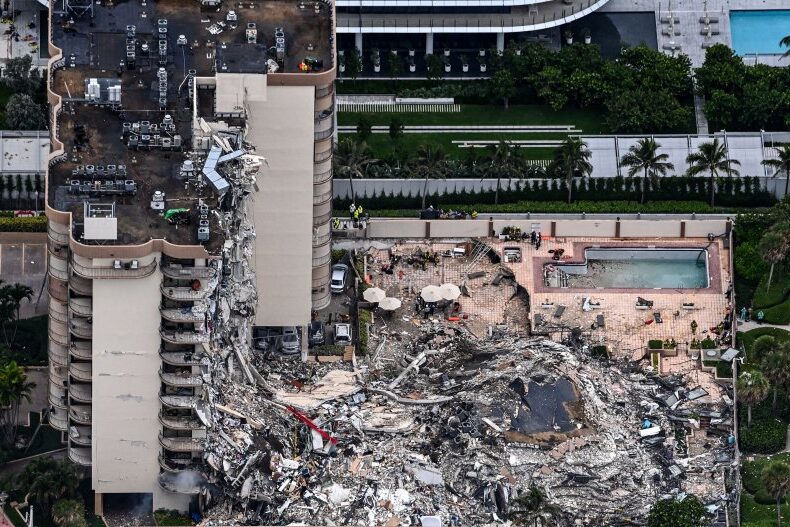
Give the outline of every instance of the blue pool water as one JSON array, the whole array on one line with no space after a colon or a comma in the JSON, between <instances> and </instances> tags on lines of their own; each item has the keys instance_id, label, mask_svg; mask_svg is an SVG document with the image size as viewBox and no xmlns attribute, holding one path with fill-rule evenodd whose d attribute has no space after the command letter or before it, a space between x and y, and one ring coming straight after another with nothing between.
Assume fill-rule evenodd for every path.
<instances>
[{"instance_id":1,"label":"blue pool water","mask_svg":"<svg viewBox=\"0 0 790 527\"><path fill-rule=\"evenodd\" d=\"M731 11L730 16L732 47L738 55L757 54L781 54L788 50L780 46L779 41L790 33L790 10L760 10L758 11Z\"/></svg>"},{"instance_id":2,"label":"blue pool water","mask_svg":"<svg viewBox=\"0 0 790 527\"><path fill-rule=\"evenodd\" d=\"M691 289L708 287L708 251L697 249L624 249L590 248L585 251L586 264L561 264L554 267L567 274L566 286L572 288L586 288Z\"/></svg>"}]
</instances>

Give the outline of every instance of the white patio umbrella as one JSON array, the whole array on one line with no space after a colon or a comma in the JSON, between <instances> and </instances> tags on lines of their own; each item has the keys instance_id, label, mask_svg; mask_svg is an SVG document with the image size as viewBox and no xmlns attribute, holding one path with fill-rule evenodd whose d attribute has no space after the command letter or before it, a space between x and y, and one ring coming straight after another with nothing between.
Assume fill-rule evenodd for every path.
<instances>
[{"instance_id":1,"label":"white patio umbrella","mask_svg":"<svg viewBox=\"0 0 790 527\"><path fill-rule=\"evenodd\" d=\"M386 311L393 311L401 307L402 303L399 299L392 297L386 297L378 303L378 307Z\"/></svg>"},{"instance_id":2,"label":"white patio umbrella","mask_svg":"<svg viewBox=\"0 0 790 527\"><path fill-rule=\"evenodd\" d=\"M386 292L378 287L372 287L374 288L369 288L364 291L363 297L366 301L374 303L378 303L386 297Z\"/></svg>"},{"instance_id":3,"label":"white patio umbrella","mask_svg":"<svg viewBox=\"0 0 790 527\"><path fill-rule=\"evenodd\" d=\"M461 294L460 288L454 284L450 283L445 283L440 286L441 295L443 299L448 300L456 300Z\"/></svg>"},{"instance_id":4,"label":"white patio umbrella","mask_svg":"<svg viewBox=\"0 0 790 527\"><path fill-rule=\"evenodd\" d=\"M442 300L441 289L437 286L433 285L429 285L422 288L420 295L423 300L427 302L432 303Z\"/></svg>"}]
</instances>

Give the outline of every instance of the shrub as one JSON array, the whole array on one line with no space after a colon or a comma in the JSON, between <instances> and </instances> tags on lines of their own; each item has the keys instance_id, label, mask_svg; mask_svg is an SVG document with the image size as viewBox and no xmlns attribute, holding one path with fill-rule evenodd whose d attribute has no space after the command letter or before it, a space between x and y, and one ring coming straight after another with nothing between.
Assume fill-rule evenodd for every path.
<instances>
[{"instance_id":1,"label":"shrub","mask_svg":"<svg viewBox=\"0 0 790 527\"><path fill-rule=\"evenodd\" d=\"M341 261L345 255L346 251L347 250L341 249L332 249L331 254L331 261L333 265Z\"/></svg>"},{"instance_id":2,"label":"shrub","mask_svg":"<svg viewBox=\"0 0 790 527\"><path fill-rule=\"evenodd\" d=\"M715 341L714 341L708 337L706 337L701 343L701 348L704 349L714 349L716 346Z\"/></svg>"},{"instance_id":3,"label":"shrub","mask_svg":"<svg viewBox=\"0 0 790 527\"><path fill-rule=\"evenodd\" d=\"M154 517L157 525L162 526L189 526L194 525L194 522L187 516L175 510L159 509L154 512Z\"/></svg>"},{"instance_id":4,"label":"shrub","mask_svg":"<svg viewBox=\"0 0 790 527\"><path fill-rule=\"evenodd\" d=\"M784 302L790 292L790 273L783 269L777 266L774 273L772 283L770 289L766 289L768 273L763 274L757 288L754 293L753 304L754 309L775 306Z\"/></svg>"},{"instance_id":5,"label":"shrub","mask_svg":"<svg viewBox=\"0 0 790 527\"><path fill-rule=\"evenodd\" d=\"M365 309L359 309L358 330L358 345L357 350L360 355L366 355L368 351L368 324L372 323L372 312Z\"/></svg>"},{"instance_id":6,"label":"shrub","mask_svg":"<svg viewBox=\"0 0 790 527\"><path fill-rule=\"evenodd\" d=\"M763 454L770 454L778 452L784 449L786 444L787 429L787 425L778 419L767 419L759 421L753 420L751 427L740 426L740 446L745 452Z\"/></svg>"},{"instance_id":7,"label":"shrub","mask_svg":"<svg viewBox=\"0 0 790 527\"><path fill-rule=\"evenodd\" d=\"M0 217L0 232L46 232L47 220L45 216L38 216L34 217Z\"/></svg>"},{"instance_id":8,"label":"shrub","mask_svg":"<svg viewBox=\"0 0 790 527\"><path fill-rule=\"evenodd\" d=\"M648 348L651 349L658 350L663 349L663 341L660 339L652 339L648 340Z\"/></svg>"}]
</instances>

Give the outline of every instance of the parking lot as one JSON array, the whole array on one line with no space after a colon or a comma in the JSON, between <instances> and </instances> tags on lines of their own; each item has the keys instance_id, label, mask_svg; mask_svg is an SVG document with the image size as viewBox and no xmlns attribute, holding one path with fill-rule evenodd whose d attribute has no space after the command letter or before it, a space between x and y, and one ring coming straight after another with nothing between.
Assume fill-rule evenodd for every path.
<instances>
[{"instance_id":1,"label":"parking lot","mask_svg":"<svg viewBox=\"0 0 790 527\"><path fill-rule=\"evenodd\" d=\"M46 275L46 256L45 235L38 235L38 233L31 233L23 237L0 237L0 278L6 284L20 283L29 286L34 292L31 302L23 301L20 312L20 318L25 318L47 314L47 295L43 288ZM30 242L25 241L28 238Z\"/></svg>"}]
</instances>

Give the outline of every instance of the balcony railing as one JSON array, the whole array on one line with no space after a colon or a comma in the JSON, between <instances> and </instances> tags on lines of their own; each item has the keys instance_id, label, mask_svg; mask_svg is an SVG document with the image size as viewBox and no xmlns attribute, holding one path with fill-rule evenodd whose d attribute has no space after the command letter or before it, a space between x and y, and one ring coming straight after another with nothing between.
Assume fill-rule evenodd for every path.
<instances>
[{"instance_id":1,"label":"balcony railing","mask_svg":"<svg viewBox=\"0 0 790 527\"><path fill-rule=\"evenodd\" d=\"M186 323L204 322L206 319L206 311L205 306L200 306L203 308L196 310L191 307L179 308L161 308L160 311L162 318L171 322Z\"/></svg>"},{"instance_id":2,"label":"balcony railing","mask_svg":"<svg viewBox=\"0 0 790 527\"><path fill-rule=\"evenodd\" d=\"M73 318L69 325L69 330L71 334L77 337L87 339L92 339L92 325L88 323L81 319Z\"/></svg>"},{"instance_id":3,"label":"balcony railing","mask_svg":"<svg viewBox=\"0 0 790 527\"><path fill-rule=\"evenodd\" d=\"M91 449L85 448L70 447L68 450L69 458L74 462L80 465L85 466L91 466Z\"/></svg>"},{"instance_id":4,"label":"balcony railing","mask_svg":"<svg viewBox=\"0 0 790 527\"><path fill-rule=\"evenodd\" d=\"M178 472L186 470L196 471L202 469L203 465L194 461L191 457L182 459L176 458L167 458L160 454L159 459L160 468L168 472Z\"/></svg>"},{"instance_id":5,"label":"balcony railing","mask_svg":"<svg viewBox=\"0 0 790 527\"><path fill-rule=\"evenodd\" d=\"M68 375L68 371L67 367L50 364L49 369L49 380L53 383L58 386L65 386L67 379Z\"/></svg>"},{"instance_id":6,"label":"balcony railing","mask_svg":"<svg viewBox=\"0 0 790 527\"><path fill-rule=\"evenodd\" d=\"M322 98L328 96L334 92L334 84L331 84L320 87L317 87L315 93L315 98Z\"/></svg>"},{"instance_id":7,"label":"balcony railing","mask_svg":"<svg viewBox=\"0 0 790 527\"><path fill-rule=\"evenodd\" d=\"M50 276L59 280L66 281L70 278L69 277L67 266L68 265L65 260L59 260L52 255L50 255L48 269L47 269ZM63 266L60 269L59 266Z\"/></svg>"},{"instance_id":8,"label":"balcony railing","mask_svg":"<svg viewBox=\"0 0 790 527\"><path fill-rule=\"evenodd\" d=\"M209 289L204 287L198 290L194 290L190 287L175 287L162 285L161 290L163 296L169 299L179 301L194 301L206 299L210 294Z\"/></svg>"},{"instance_id":9,"label":"balcony railing","mask_svg":"<svg viewBox=\"0 0 790 527\"><path fill-rule=\"evenodd\" d=\"M200 266L185 266L173 264L163 265L161 269L164 276L175 279L190 279L201 278L206 279L214 277L216 274L216 269L212 267Z\"/></svg>"},{"instance_id":10,"label":"balcony railing","mask_svg":"<svg viewBox=\"0 0 790 527\"><path fill-rule=\"evenodd\" d=\"M49 412L49 424L54 428L60 431L66 431L68 427L67 413L65 409L61 410L57 409Z\"/></svg>"},{"instance_id":11,"label":"balcony railing","mask_svg":"<svg viewBox=\"0 0 790 527\"><path fill-rule=\"evenodd\" d=\"M332 147L320 152L315 152L314 157L314 162L319 163L327 160L331 158L333 154Z\"/></svg>"},{"instance_id":12,"label":"balcony railing","mask_svg":"<svg viewBox=\"0 0 790 527\"><path fill-rule=\"evenodd\" d=\"M75 341L70 344L69 349L71 356L77 359L82 360L92 360L92 343L89 341Z\"/></svg>"},{"instance_id":13,"label":"balcony railing","mask_svg":"<svg viewBox=\"0 0 790 527\"><path fill-rule=\"evenodd\" d=\"M165 427L175 430L196 430L205 428L202 422L198 419L193 417L174 416L170 416L160 411L159 418L160 423Z\"/></svg>"},{"instance_id":14,"label":"balcony railing","mask_svg":"<svg viewBox=\"0 0 790 527\"><path fill-rule=\"evenodd\" d=\"M69 372L71 376L80 381L87 382L92 382L92 363L84 363L72 362L69 366Z\"/></svg>"},{"instance_id":15,"label":"balcony railing","mask_svg":"<svg viewBox=\"0 0 790 527\"><path fill-rule=\"evenodd\" d=\"M53 224L54 223L50 222L47 229L48 237L53 241L61 245L66 246L69 244L69 236L68 232L62 233L57 231L53 228ZM66 228L65 226L62 228Z\"/></svg>"},{"instance_id":16,"label":"balcony railing","mask_svg":"<svg viewBox=\"0 0 790 527\"><path fill-rule=\"evenodd\" d=\"M49 385L49 401L52 405L65 411L68 407L68 404L66 394L66 389L59 386L54 383L50 382Z\"/></svg>"},{"instance_id":17,"label":"balcony railing","mask_svg":"<svg viewBox=\"0 0 790 527\"><path fill-rule=\"evenodd\" d=\"M328 212L318 215L314 215L313 220L313 226L317 227L326 224L330 220L332 215L332 211L330 209Z\"/></svg>"},{"instance_id":18,"label":"balcony railing","mask_svg":"<svg viewBox=\"0 0 790 527\"><path fill-rule=\"evenodd\" d=\"M85 384L71 383L69 387L69 395L75 400L79 402L84 403L90 404L92 401L92 384Z\"/></svg>"},{"instance_id":19,"label":"balcony railing","mask_svg":"<svg viewBox=\"0 0 790 527\"><path fill-rule=\"evenodd\" d=\"M69 253L68 246L55 242L51 240L48 240L47 247L49 254L60 260L67 261Z\"/></svg>"},{"instance_id":20,"label":"balcony railing","mask_svg":"<svg viewBox=\"0 0 790 527\"><path fill-rule=\"evenodd\" d=\"M71 420L77 423L87 425L91 424L92 417L91 406L78 406L72 405L69 409L69 416Z\"/></svg>"},{"instance_id":21,"label":"balcony railing","mask_svg":"<svg viewBox=\"0 0 790 527\"><path fill-rule=\"evenodd\" d=\"M188 373L183 374L166 372L160 370L159 374L161 379L165 384L176 387L195 387L202 386L203 380L201 376Z\"/></svg>"},{"instance_id":22,"label":"balcony railing","mask_svg":"<svg viewBox=\"0 0 790 527\"><path fill-rule=\"evenodd\" d=\"M209 333L200 333L193 331L183 330L179 331L162 329L160 332L161 338L166 342L176 344L199 344L209 342Z\"/></svg>"},{"instance_id":23,"label":"balcony railing","mask_svg":"<svg viewBox=\"0 0 790 527\"><path fill-rule=\"evenodd\" d=\"M55 343L56 342L50 342L49 347L49 358L51 363L58 366L66 366L68 363L68 350L67 346Z\"/></svg>"},{"instance_id":24,"label":"balcony railing","mask_svg":"<svg viewBox=\"0 0 790 527\"><path fill-rule=\"evenodd\" d=\"M332 198L332 192L330 191L313 197L313 205L319 205L327 202L331 200Z\"/></svg>"},{"instance_id":25,"label":"balcony railing","mask_svg":"<svg viewBox=\"0 0 790 527\"><path fill-rule=\"evenodd\" d=\"M314 141L322 141L326 139L331 137L334 133L334 126L329 126L328 128L320 131L316 131L314 134Z\"/></svg>"},{"instance_id":26,"label":"balcony railing","mask_svg":"<svg viewBox=\"0 0 790 527\"><path fill-rule=\"evenodd\" d=\"M314 248L322 246L328 243L331 239L331 233L327 233L323 235L314 236L312 244Z\"/></svg>"},{"instance_id":27,"label":"balcony railing","mask_svg":"<svg viewBox=\"0 0 790 527\"><path fill-rule=\"evenodd\" d=\"M55 342L64 346L68 346L68 334L64 331L67 326L66 325L56 321L54 319L49 321L49 336L51 340Z\"/></svg>"},{"instance_id":28,"label":"balcony railing","mask_svg":"<svg viewBox=\"0 0 790 527\"><path fill-rule=\"evenodd\" d=\"M79 276L74 275L69 278L69 288L76 293L80 295L87 296L92 296L92 281Z\"/></svg>"},{"instance_id":29,"label":"balcony railing","mask_svg":"<svg viewBox=\"0 0 790 527\"><path fill-rule=\"evenodd\" d=\"M56 308L54 308L52 302L50 305L49 315L50 319L58 322L62 324L68 324L68 316L67 312L61 312Z\"/></svg>"},{"instance_id":30,"label":"balcony railing","mask_svg":"<svg viewBox=\"0 0 790 527\"><path fill-rule=\"evenodd\" d=\"M314 185L322 184L331 179L333 174L333 170L331 168L320 173L314 173Z\"/></svg>"},{"instance_id":31,"label":"balcony railing","mask_svg":"<svg viewBox=\"0 0 790 527\"><path fill-rule=\"evenodd\" d=\"M87 446L91 445L92 438L91 429L87 427L73 427L69 434L69 439L74 443L78 445Z\"/></svg>"},{"instance_id":32,"label":"balcony railing","mask_svg":"<svg viewBox=\"0 0 790 527\"><path fill-rule=\"evenodd\" d=\"M330 261L331 259L331 253L326 255L312 259L312 267L318 267L324 265Z\"/></svg>"},{"instance_id":33,"label":"balcony railing","mask_svg":"<svg viewBox=\"0 0 790 527\"><path fill-rule=\"evenodd\" d=\"M94 279L98 278L107 279L120 279L143 278L149 276L154 273L157 267L157 262L155 260L148 264L141 266L135 265L134 261L120 263L116 266L88 267L73 261L71 264L73 270L76 275L88 279Z\"/></svg>"},{"instance_id":34,"label":"balcony railing","mask_svg":"<svg viewBox=\"0 0 790 527\"><path fill-rule=\"evenodd\" d=\"M204 439L188 437L165 437L160 434L159 439L160 445L165 449L176 452L202 452L204 449Z\"/></svg>"},{"instance_id":35,"label":"balcony railing","mask_svg":"<svg viewBox=\"0 0 790 527\"><path fill-rule=\"evenodd\" d=\"M187 409L194 408L197 404L199 399L197 396L189 395L160 395L159 398L161 403L166 407L178 409Z\"/></svg>"},{"instance_id":36,"label":"balcony railing","mask_svg":"<svg viewBox=\"0 0 790 527\"><path fill-rule=\"evenodd\" d=\"M66 284L61 281L57 280L49 280L48 286L48 290L50 297L56 299L61 302L68 302L68 292Z\"/></svg>"},{"instance_id":37,"label":"balcony railing","mask_svg":"<svg viewBox=\"0 0 790 527\"><path fill-rule=\"evenodd\" d=\"M199 365L202 357L200 354L191 352L173 351L160 351L160 357L164 363L177 366L188 366Z\"/></svg>"},{"instance_id":38,"label":"balcony railing","mask_svg":"<svg viewBox=\"0 0 790 527\"><path fill-rule=\"evenodd\" d=\"M92 298L82 298L76 297L69 300L69 306L72 310L72 314L79 316L87 317L92 316Z\"/></svg>"}]
</instances>

